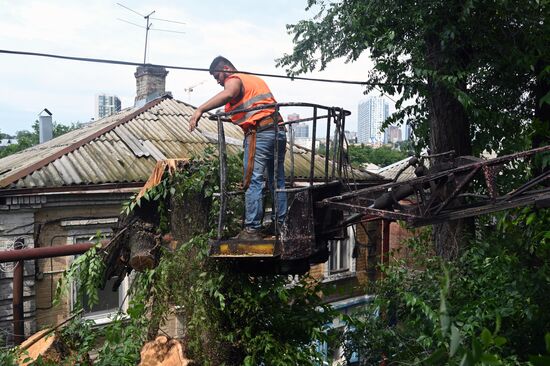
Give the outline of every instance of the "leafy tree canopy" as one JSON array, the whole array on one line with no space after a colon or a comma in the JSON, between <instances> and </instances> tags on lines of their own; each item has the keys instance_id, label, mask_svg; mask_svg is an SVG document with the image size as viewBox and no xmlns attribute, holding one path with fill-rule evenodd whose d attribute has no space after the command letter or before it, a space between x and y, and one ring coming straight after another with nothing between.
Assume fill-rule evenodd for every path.
<instances>
[{"instance_id":1,"label":"leafy tree canopy","mask_svg":"<svg viewBox=\"0 0 550 366\"><path fill-rule=\"evenodd\" d=\"M408 156L406 152L393 149L387 146L382 146L378 148L373 148L369 146L361 145L349 145L348 150L350 161L353 166L358 166L367 163L371 163L383 167L404 159Z\"/></svg>"},{"instance_id":2,"label":"leafy tree canopy","mask_svg":"<svg viewBox=\"0 0 550 366\"><path fill-rule=\"evenodd\" d=\"M525 137L532 133L548 137L548 115L542 116L541 110L549 103L550 25L548 18L550 4L548 0L510 1L506 0L420 1L355 0L335 2L308 0L308 9L315 9L319 12L311 20L303 20L288 26L289 33L293 34L294 50L278 60L278 66L286 67L288 74L297 74L323 68L332 60L343 57L348 61L354 61L366 51L374 62L374 68L368 72L367 93L377 87L387 94L401 95L396 105L398 110L388 123L408 118L420 145L425 146L431 143L433 152L438 152L438 134L443 135L443 150L465 145L463 152L467 152L470 141L476 154L484 150L505 151L525 149L529 142ZM404 106L406 100L412 100L415 104ZM451 141L455 136L462 141ZM522 138L506 138L513 135Z\"/></svg>"},{"instance_id":3,"label":"leafy tree canopy","mask_svg":"<svg viewBox=\"0 0 550 366\"><path fill-rule=\"evenodd\" d=\"M0 158L8 156L38 144L39 142L39 122L35 121L32 126L32 131L25 130L19 131L16 134L17 143L9 145L2 149L0 149ZM77 129L78 125L74 123L70 125L65 125L54 122L53 125L53 138L60 136L70 131ZM0 134L3 136L8 136L4 134Z\"/></svg>"}]
</instances>

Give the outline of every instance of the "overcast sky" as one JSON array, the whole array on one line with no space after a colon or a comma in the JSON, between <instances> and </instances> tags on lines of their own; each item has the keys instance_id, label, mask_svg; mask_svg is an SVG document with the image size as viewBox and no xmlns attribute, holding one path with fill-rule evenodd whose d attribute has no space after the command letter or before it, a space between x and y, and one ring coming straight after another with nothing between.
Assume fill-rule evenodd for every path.
<instances>
[{"instance_id":1,"label":"overcast sky","mask_svg":"<svg viewBox=\"0 0 550 366\"><path fill-rule=\"evenodd\" d=\"M291 36L286 33L286 25L315 15L305 11L306 0L248 1L243 0L222 2L213 0L191 1L138 1L120 0L120 3L142 14L147 14L154 10L154 17L184 22L185 25L152 20L153 28L169 29L186 33L182 34L153 31L149 33L148 63L207 68L215 56L222 55L231 60L237 68L248 71L283 74L284 70L276 68L274 60L292 49ZM42 1L20 0L0 0L0 49L139 62L143 61L145 30L117 19L119 18L144 26L146 21L138 15L118 5L116 1L98 0L54 0ZM135 94L135 67L61 60L27 56L0 54L0 132L12 134L19 130L28 130L44 107L52 111L54 121L64 124L89 121L94 115L94 96L99 93L115 94L121 99L123 108L133 105ZM364 98L363 87L359 86L265 78L279 102L309 102L346 108L352 112L348 125L350 130L356 130L357 103ZM177 70L169 70L166 88L177 99L197 105L221 89L208 73ZM372 64L365 55L357 63L349 64L337 60L325 71L307 76L356 80L365 80ZM194 92L188 93L185 89L196 85Z\"/></svg>"}]
</instances>

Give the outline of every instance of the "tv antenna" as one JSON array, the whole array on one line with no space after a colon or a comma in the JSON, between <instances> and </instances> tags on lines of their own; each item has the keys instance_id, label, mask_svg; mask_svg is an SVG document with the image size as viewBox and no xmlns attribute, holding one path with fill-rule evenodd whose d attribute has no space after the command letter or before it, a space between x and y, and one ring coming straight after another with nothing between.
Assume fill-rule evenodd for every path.
<instances>
[{"instance_id":1,"label":"tv antenna","mask_svg":"<svg viewBox=\"0 0 550 366\"><path fill-rule=\"evenodd\" d=\"M177 21L158 18L152 17L155 12L155 10L146 15L140 13L120 3L116 3L121 7L126 9L144 18L146 22L146 26L144 27L140 25L124 19L118 18L117 19L123 22L125 22L146 30L145 37L144 57L143 61L144 65L146 62L147 54L148 38L148 34L150 30L167 32L174 33L184 34L185 32L173 30L152 28L153 24L152 25L151 20L155 20L165 22L176 24L184 25L187 23Z\"/></svg>"}]
</instances>

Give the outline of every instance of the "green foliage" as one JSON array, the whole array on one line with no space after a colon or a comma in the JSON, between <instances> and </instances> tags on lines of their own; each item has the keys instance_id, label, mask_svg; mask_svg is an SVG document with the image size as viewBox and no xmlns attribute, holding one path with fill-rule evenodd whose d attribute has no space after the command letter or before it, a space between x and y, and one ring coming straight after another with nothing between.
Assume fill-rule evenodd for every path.
<instances>
[{"instance_id":1,"label":"green foliage","mask_svg":"<svg viewBox=\"0 0 550 366\"><path fill-rule=\"evenodd\" d=\"M0 348L0 365L11 366L16 366L18 357L17 354L17 350L14 348Z\"/></svg>"},{"instance_id":2,"label":"green foliage","mask_svg":"<svg viewBox=\"0 0 550 366\"><path fill-rule=\"evenodd\" d=\"M549 39L550 29L548 1L531 0L519 1L498 0L494 1L475 0L465 1L415 1L355 0L338 2L319 0L308 0L308 8L316 11L316 16L286 27L293 37L294 51L276 61L291 75L325 68L330 61L340 58L355 62L365 51L374 62L374 67L368 73L367 93L377 88L390 95L400 95L396 105L397 111L386 123L407 121L411 124L418 146L429 146L429 119L440 113L435 102L444 100L461 105L471 125L470 131L459 131L470 135L475 155L484 150L506 152L521 150L525 148L536 104L547 100L547 93L537 98L537 88L548 83L548 65L550 58ZM508 136L522 136L511 140Z\"/></svg>"},{"instance_id":3,"label":"green foliage","mask_svg":"<svg viewBox=\"0 0 550 366\"><path fill-rule=\"evenodd\" d=\"M286 276L254 276L238 272L222 263L208 258L208 240L212 232L196 236L186 243L181 243L177 251L163 250L158 268L136 275L132 282L127 314L118 314L111 323L101 328L76 330L75 339L80 340L76 347L86 352L94 342L99 349L95 365L135 365L139 360L139 350L148 337L148 332L164 322L173 313L185 324L186 354L200 365L289 365L315 365L320 363L321 357L314 343L328 339L323 327L334 318L334 312L321 302L319 284L307 276L290 278ZM218 161L211 158L212 152L207 150L204 155L191 159L187 169L172 175L166 174L159 185L151 189L139 200L135 200L124 209L129 213L138 206L156 202L161 217L170 218L166 203L170 199L181 199L192 196L213 197L218 185ZM58 290L58 296L62 295L71 281L78 281L78 290L94 300L94 295L87 291L97 287L103 268L95 263L102 260L96 247L77 259L64 275ZM234 189L242 178L241 163L235 158L229 158L229 188ZM229 223L238 223L242 210L242 200L235 199L228 205L227 214L233 218ZM219 204L214 196L211 225L214 226Z\"/></svg>"},{"instance_id":4,"label":"green foliage","mask_svg":"<svg viewBox=\"0 0 550 366\"><path fill-rule=\"evenodd\" d=\"M150 189L141 197L134 196L128 201L123 203L122 214L130 215L134 209L147 203L156 205L160 223L157 231L164 233L169 232L169 214L168 209L169 201L172 197L177 200L183 200L191 191L199 197L211 199L219 189L219 160L214 148L208 147L202 154L189 159L186 169L176 171L171 173L165 172L160 183ZM227 169L228 190L236 190L242 177L242 153L241 156L235 155L228 156ZM236 220L240 219L242 212L242 200L231 200L227 209L228 215ZM215 225L219 208L219 200L214 200L214 205L211 209L209 226Z\"/></svg>"},{"instance_id":5,"label":"green foliage","mask_svg":"<svg viewBox=\"0 0 550 366\"><path fill-rule=\"evenodd\" d=\"M186 323L186 347L190 357L200 364L256 365L261 364L278 365L295 364L310 365L318 361L320 356L314 346L314 341L324 339L323 327L332 317L333 313L326 306L322 305L317 284L307 277L292 280L286 276L253 276L235 271L222 263L208 259L208 239L210 232L183 243L175 253L165 252L155 272L154 283L151 287L156 299L156 307L153 311L153 316L161 321L177 306L176 314ZM175 176L169 185L175 189L174 195L181 198L200 193L211 196L218 183L218 167L216 161L200 157L189 168ZM228 179L230 188L236 186L242 177L241 164L230 158ZM239 222L243 204L236 199L231 201L226 214L233 218L230 222ZM218 203L215 199L213 207L213 217L217 217ZM212 228L216 222L212 220Z\"/></svg>"},{"instance_id":6,"label":"green foliage","mask_svg":"<svg viewBox=\"0 0 550 366\"><path fill-rule=\"evenodd\" d=\"M173 304L181 307L179 314L185 321L187 332L186 344L190 357L200 364L214 364L218 363L256 365L260 364L279 365L297 364L302 365L313 365L320 358L312 342L325 339L323 327L333 316L332 310L321 304L317 285L307 276L294 281L286 276L252 276L225 269L221 264L207 259L208 248L207 236L195 238L181 247L178 251L172 254L166 253L157 271L159 281L155 285L158 295ZM227 347L231 349L228 355Z\"/></svg>"},{"instance_id":7,"label":"green foliage","mask_svg":"<svg viewBox=\"0 0 550 366\"><path fill-rule=\"evenodd\" d=\"M372 163L382 167L386 166L401 160L407 157L407 153L402 151L393 149L387 146L382 146L377 148L373 148L369 146L361 145L352 145L348 147L349 159L353 166L358 166L367 163Z\"/></svg>"},{"instance_id":8,"label":"green foliage","mask_svg":"<svg viewBox=\"0 0 550 366\"><path fill-rule=\"evenodd\" d=\"M91 307L99 302L97 290L102 285L105 266L102 256L98 255L98 251L101 247L101 234L97 233L95 237L95 245L83 254L79 256L74 260L69 268L65 270L57 284L55 297L53 301L54 305L58 305L63 297L67 295L75 280L78 284L75 299L74 311L78 312L84 307L83 299L87 297L87 305Z\"/></svg>"},{"instance_id":9,"label":"green foliage","mask_svg":"<svg viewBox=\"0 0 550 366\"><path fill-rule=\"evenodd\" d=\"M129 294L129 303L126 314L118 313L115 317L109 324L99 331L99 336L104 337L104 341L99 349L95 365L104 366L114 365L129 366L136 365L140 359L140 350L147 338L147 330L150 320L147 305L151 297L154 271L145 271L147 272L137 274L133 280L132 284L132 288Z\"/></svg>"},{"instance_id":10,"label":"green foliage","mask_svg":"<svg viewBox=\"0 0 550 366\"><path fill-rule=\"evenodd\" d=\"M16 133L17 144L11 144L0 150L0 158L8 156L23 150L36 145L39 143L39 122L35 121L32 127L32 131L23 130ZM54 138L62 135L78 128L78 124L65 125L54 122L53 125L53 136Z\"/></svg>"},{"instance_id":11,"label":"green foliage","mask_svg":"<svg viewBox=\"0 0 550 366\"><path fill-rule=\"evenodd\" d=\"M363 315L348 319L354 330L347 335L347 355L357 351L362 357L364 364L376 364L386 357L390 362L417 363L430 365L451 364L469 365L482 364L506 365L527 364L528 360L547 361L545 340L550 329L550 299L546 294L550 292L550 211L527 208L508 212L501 216L496 227L492 224L495 218L488 217L481 220L476 239L456 262L444 263L432 254L428 232L412 239L409 244L412 255L408 262L398 261L384 269L384 277L372 288L378 297Z\"/></svg>"}]
</instances>

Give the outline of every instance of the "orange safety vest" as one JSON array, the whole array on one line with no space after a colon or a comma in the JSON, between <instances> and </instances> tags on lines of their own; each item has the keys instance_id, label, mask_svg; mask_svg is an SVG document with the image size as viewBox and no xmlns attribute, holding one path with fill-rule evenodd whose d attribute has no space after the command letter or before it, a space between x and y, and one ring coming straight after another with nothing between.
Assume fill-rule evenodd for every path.
<instances>
[{"instance_id":1,"label":"orange safety vest","mask_svg":"<svg viewBox=\"0 0 550 366\"><path fill-rule=\"evenodd\" d=\"M230 102L225 105L225 112L229 112L243 110L264 105L277 103L266 83L259 77L252 75L237 73L233 73L228 78L236 77L240 79L243 85L243 94L242 98L234 103ZM270 115L275 112L275 108L267 108L258 110L233 114L230 117L233 123L239 125L246 133L250 127L255 125L257 121Z\"/></svg>"}]
</instances>

